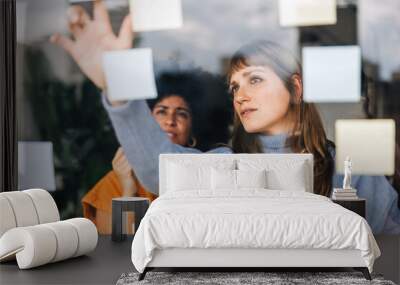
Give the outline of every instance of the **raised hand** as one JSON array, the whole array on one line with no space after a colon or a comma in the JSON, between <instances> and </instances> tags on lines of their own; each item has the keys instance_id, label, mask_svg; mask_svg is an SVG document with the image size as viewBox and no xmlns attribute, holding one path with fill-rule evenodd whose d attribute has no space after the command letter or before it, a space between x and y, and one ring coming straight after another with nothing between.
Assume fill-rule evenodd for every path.
<instances>
[{"instance_id":1,"label":"raised hand","mask_svg":"<svg viewBox=\"0 0 400 285\"><path fill-rule=\"evenodd\" d=\"M116 174L121 185L123 189L123 196L134 196L137 192L134 173L133 174L133 170L124 154L122 147L119 147L112 161L112 165L113 169Z\"/></svg>"},{"instance_id":2,"label":"raised hand","mask_svg":"<svg viewBox=\"0 0 400 285\"><path fill-rule=\"evenodd\" d=\"M55 33L51 38L50 41L60 46L70 54L86 76L97 86L102 89L106 88L105 78L102 65L102 54L106 51L128 49L132 47L134 37L131 24L131 20L129 15L125 17L121 26L118 37L113 33L107 9L101 0L95 0L94 5L93 21L82 7L78 5L71 6L68 11L69 29L73 36L73 39Z\"/></svg>"}]
</instances>

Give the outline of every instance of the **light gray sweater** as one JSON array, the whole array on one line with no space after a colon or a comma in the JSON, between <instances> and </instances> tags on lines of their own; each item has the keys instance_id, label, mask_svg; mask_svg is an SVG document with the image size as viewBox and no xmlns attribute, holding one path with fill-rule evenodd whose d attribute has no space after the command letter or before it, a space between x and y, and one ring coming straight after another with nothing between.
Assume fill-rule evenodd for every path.
<instances>
[{"instance_id":1,"label":"light gray sweater","mask_svg":"<svg viewBox=\"0 0 400 285\"><path fill-rule=\"evenodd\" d=\"M108 113L119 141L129 162L135 171L136 175L142 184L151 192L158 194L158 158L160 153L202 153L198 149L185 147L172 143L154 119L147 104L144 100L130 101L123 105L115 107L111 106L103 94L103 104ZM400 213L397 203L398 196L396 192L384 176L353 176L353 187L357 189L357 193L359 197L367 199L367 219L374 233L379 233L383 232L395 234L400 234ZM289 153L293 151L285 144L287 136L285 135L268 136L260 135L260 139L265 153ZM340 189L343 179L343 175L335 175L333 177L333 186ZM231 149L227 147L219 147L208 152L211 153L232 153Z\"/></svg>"}]
</instances>

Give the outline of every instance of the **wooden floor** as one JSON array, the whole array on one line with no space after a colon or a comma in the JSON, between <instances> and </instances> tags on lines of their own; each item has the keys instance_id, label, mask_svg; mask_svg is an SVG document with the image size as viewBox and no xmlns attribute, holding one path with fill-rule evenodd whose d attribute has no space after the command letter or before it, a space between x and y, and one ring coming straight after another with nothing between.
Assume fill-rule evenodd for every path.
<instances>
[{"instance_id":1,"label":"wooden floor","mask_svg":"<svg viewBox=\"0 0 400 285\"><path fill-rule=\"evenodd\" d=\"M83 256L27 270L19 270L15 261L0 264L0 285L31 284L115 284L122 273L135 271L130 258L132 237L123 242L116 243L111 241L111 236L100 236L96 250L86 256Z\"/></svg>"},{"instance_id":2,"label":"wooden floor","mask_svg":"<svg viewBox=\"0 0 400 285\"><path fill-rule=\"evenodd\" d=\"M0 264L0 285L17 284L115 284L122 273L131 272L135 271L131 261L130 255L132 238L128 238L126 241L118 243L112 242L110 236L100 236L98 245L95 251L86 256L84 256L28 270L19 270L17 266L16 262L11 262ZM376 238L383 255L375 264L374 272L383 274L386 279L394 281L396 284L400 284L400 236L377 236ZM327 270L339 271L347 269L336 268ZM303 270L308 271L308 269Z\"/></svg>"}]
</instances>

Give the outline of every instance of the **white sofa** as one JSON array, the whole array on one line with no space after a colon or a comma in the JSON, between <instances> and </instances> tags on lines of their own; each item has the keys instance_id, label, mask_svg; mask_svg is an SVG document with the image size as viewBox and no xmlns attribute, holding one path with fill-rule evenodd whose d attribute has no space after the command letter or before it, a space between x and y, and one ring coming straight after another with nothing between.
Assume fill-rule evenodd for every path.
<instances>
[{"instance_id":1,"label":"white sofa","mask_svg":"<svg viewBox=\"0 0 400 285\"><path fill-rule=\"evenodd\" d=\"M95 249L97 244L98 236L97 230L95 226L90 220L83 218L75 218L63 221L60 221L58 209L53 199L49 193L42 189L29 189L31 190L20 191L4 192L0 193L0 262L16 259L20 269L27 269L62 260L83 255Z\"/></svg>"}]
</instances>

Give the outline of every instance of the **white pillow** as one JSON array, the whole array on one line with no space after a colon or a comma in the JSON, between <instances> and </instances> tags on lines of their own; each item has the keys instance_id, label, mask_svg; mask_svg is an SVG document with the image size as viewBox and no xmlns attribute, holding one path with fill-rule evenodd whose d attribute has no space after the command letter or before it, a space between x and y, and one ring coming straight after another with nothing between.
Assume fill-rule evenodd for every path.
<instances>
[{"instance_id":1,"label":"white pillow","mask_svg":"<svg viewBox=\"0 0 400 285\"><path fill-rule=\"evenodd\" d=\"M197 189L210 189L210 167L186 166L181 164L171 163L170 162L168 170L169 175L168 178L168 191L181 191Z\"/></svg>"},{"instance_id":2,"label":"white pillow","mask_svg":"<svg viewBox=\"0 0 400 285\"><path fill-rule=\"evenodd\" d=\"M210 187L214 190L222 189L229 190L235 190L236 188L236 170L222 169L220 169L212 168L211 173L211 180L212 186Z\"/></svg>"},{"instance_id":3,"label":"white pillow","mask_svg":"<svg viewBox=\"0 0 400 285\"><path fill-rule=\"evenodd\" d=\"M304 172L303 167L299 165L298 167L291 169L291 171L287 172L275 169L267 171L268 189L277 190L297 191L301 191L306 192L307 187L306 178Z\"/></svg>"},{"instance_id":4,"label":"white pillow","mask_svg":"<svg viewBox=\"0 0 400 285\"><path fill-rule=\"evenodd\" d=\"M197 190L211 190L211 168L222 169L235 169L235 160L221 160L213 162L208 161L208 160L192 162L193 161L182 159L184 160L177 160L168 162L167 176L167 191L174 191Z\"/></svg>"},{"instance_id":5,"label":"white pillow","mask_svg":"<svg viewBox=\"0 0 400 285\"><path fill-rule=\"evenodd\" d=\"M266 170L253 170L249 171L245 170L225 170L217 169L213 168L211 172L212 174L212 190L238 190L241 188L266 188L267 185L266 180Z\"/></svg>"},{"instance_id":6,"label":"white pillow","mask_svg":"<svg viewBox=\"0 0 400 285\"><path fill-rule=\"evenodd\" d=\"M267 188L267 171L264 169L260 170L236 170L237 186L239 188Z\"/></svg>"},{"instance_id":7,"label":"white pillow","mask_svg":"<svg viewBox=\"0 0 400 285\"><path fill-rule=\"evenodd\" d=\"M307 191L307 189L311 189L310 184L308 180L308 167L304 160L284 159L238 159L238 170L266 170L266 174L267 188L273 190L303 191Z\"/></svg>"}]
</instances>

